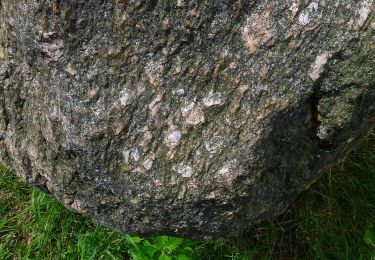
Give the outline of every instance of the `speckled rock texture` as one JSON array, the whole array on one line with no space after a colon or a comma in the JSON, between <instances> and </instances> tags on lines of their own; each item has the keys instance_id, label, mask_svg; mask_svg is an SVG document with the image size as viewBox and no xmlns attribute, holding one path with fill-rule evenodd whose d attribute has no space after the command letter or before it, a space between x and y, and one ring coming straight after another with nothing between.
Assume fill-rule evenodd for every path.
<instances>
[{"instance_id":1,"label":"speckled rock texture","mask_svg":"<svg viewBox=\"0 0 375 260\"><path fill-rule=\"evenodd\" d=\"M86 215L113 229L142 236L165 234L201 239L236 236L249 225L281 213L326 169L340 160L374 124L375 114L375 0L281 0L277 1L141 0L0 0L0 161L26 182L54 195L67 207Z\"/></svg>"}]
</instances>

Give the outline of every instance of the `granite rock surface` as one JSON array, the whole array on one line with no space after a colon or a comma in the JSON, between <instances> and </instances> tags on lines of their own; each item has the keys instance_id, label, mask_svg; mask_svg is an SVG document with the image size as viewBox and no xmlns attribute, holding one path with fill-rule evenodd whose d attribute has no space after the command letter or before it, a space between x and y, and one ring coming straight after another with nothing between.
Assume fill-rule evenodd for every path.
<instances>
[{"instance_id":1,"label":"granite rock surface","mask_svg":"<svg viewBox=\"0 0 375 260\"><path fill-rule=\"evenodd\" d=\"M248 226L281 213L317 178L349 152L374 124L375 112L375 0L307 0L253 1L245 0L221 1L175 0L89 0L0 0L0 161L26 182L53 195L67 207L88 216L113 229L143 236L165 234L198 239L210 239L236 236Z\"/></svg>"}]
</instances>

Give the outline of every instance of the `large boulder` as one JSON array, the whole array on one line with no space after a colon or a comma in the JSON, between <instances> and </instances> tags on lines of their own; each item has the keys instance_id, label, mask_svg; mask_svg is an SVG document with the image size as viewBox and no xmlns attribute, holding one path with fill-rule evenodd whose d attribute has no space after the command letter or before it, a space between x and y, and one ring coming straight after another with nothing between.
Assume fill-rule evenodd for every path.
<instances>
[{"instance_id":1,"label":"large boulder","mask_svg":"<svg viewBox=\"0 0 375 260\"><path fill-rule=\"evenodd\" d=\"M107 226L130 234L147 235L166 234L201 239L235 236L252 223L280 214L326 169L339 161L375 123L375 0L363 0L197 1L114 0L98 1L72 0L1 0L0 12L0 161L26 182L52 194L69 208L91 217Z\"/></svg>"}]
</instances>

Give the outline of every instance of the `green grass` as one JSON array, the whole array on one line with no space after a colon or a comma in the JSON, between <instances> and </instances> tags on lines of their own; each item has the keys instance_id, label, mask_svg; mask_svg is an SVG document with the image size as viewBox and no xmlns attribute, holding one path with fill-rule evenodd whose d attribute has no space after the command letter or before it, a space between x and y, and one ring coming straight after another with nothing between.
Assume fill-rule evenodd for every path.
<instances>
[{"instance_id":1,"label":"green grass","mask_svg":"<svg viewBox=\"0 0 375 260\"><path fill-rule=\"evenodd\" d=\"M193 241L179 238L162 236L146 239L138 237L132 237L114 232L84 217L68 211L57 201L44 193L28 187L4 169L0 167L0 259L170 259L371 259L375 259L375 135L372 135L341 165L327 173L308 190L304 192L296 203L282 216L255 226L246 231L240 238L207 242Z\"/></svg>"}]
</instances>

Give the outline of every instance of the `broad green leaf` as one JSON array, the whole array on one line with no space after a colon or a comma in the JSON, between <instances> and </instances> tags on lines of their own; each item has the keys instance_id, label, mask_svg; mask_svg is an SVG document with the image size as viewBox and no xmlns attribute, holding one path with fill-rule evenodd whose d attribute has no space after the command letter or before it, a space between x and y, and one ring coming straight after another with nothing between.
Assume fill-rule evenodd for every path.
<instances>
[{"instance_id":1,"label":"broad green leaf","mask_svg":"<svg viewBox=\"0 0 375 260\"><path fill-rule=\"evenodd\" d=\"M188 260L195 259L184 254L179 254L176 259L179 260Z\"/></svg>"},{"instance_id":2,"label":"broad green leaf","mask_svg":"<svg viewBox=\"0 0 375 260\"><path fill-rule=\"evenodd\" d=\"M163 252L159 257L158 260L172 260L172 257L167 255Z\"/></svg>"},{"instance_id":3,"label":"broad green leaf","mask_svg":"<svg viewBox=\"0 0 375 260\"><path fill-rule=\"evenodd\" d=\"M371 229L367 229L365 232L364 237L364 239L363 237L365 243L370 246L374 246L375 248L375 236L372 230Z\"/></svg>"}]
</instances>

